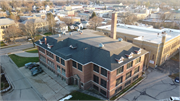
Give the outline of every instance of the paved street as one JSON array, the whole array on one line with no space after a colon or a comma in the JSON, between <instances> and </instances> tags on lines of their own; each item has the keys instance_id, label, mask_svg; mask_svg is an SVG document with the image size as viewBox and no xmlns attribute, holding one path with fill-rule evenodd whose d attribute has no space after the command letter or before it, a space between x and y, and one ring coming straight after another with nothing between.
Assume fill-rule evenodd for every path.
<instances>
[{"instance_id":1,"label":"paved street","mask_svg":"<svg viewBox=\"0 0 180 101\"><path fill-rule=\"evenodd\" d=\"M167 61L168 64L165 64L166 67L163 68L162 66L158 68L154 69L153 68L149 68L147 72L147 78L136 87L125 95L119 99L117 100L120 101L153 101L157 100L162 101L168 101L167 99L171 96L176 96L176 97L180 96L179 90L180 92L180 88L179 84L175 83L168 75L172 73L177 73L178 71L178 62L173 62L170 60ZM171 62L172 64L169 63ZM175 70L177 71L174 71Z\"/></svg>"},{"instance_id":2,"label":"paved street","mask_svg":"<svg viewBox=\"0 0 180 101\"><path fill-rule=\"evenodd\" d=\"M30 48L33 47L32 43L28 43L18 46L12 47L1 49L0 50L0 56L6 54L13 52L22 51L24 49Z\"/></svg>"},{"instance_id":3,"label":"paved street","mask_svg":"<svg viewBox=\"0 0 180 101\"><path fill-rule=\"evenodd\" d=\"M0 58L2 66L4 67L5 73L8 78L8 79L11 83L13 87L13 90L2 95L2 99L5 100L14 100L18 101L22 100L20 101L31 100L38 100L42 101L43 99L39 93L35 91L31 84L27 81L27 80L17 69L18 67L11 61L10 61L8 56L4 55L3 54Z\"/></svg>"}]
</instances>

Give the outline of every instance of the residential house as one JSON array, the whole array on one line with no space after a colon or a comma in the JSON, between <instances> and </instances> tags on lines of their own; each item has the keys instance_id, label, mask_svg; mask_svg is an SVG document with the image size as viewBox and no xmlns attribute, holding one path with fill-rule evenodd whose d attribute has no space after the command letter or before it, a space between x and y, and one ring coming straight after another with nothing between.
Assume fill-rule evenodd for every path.
<instances>
[{"instance_id":1,"label":"residential house","mask_svg":"<svg viewBox=\"0 0 180 101\"><path fill-rule=\"evenodd\" d=\"M15 24L15 21L11 19L7 18L0 18L0 23L1 21L0 26L0 39L1 41L5 38L3 37L5 33L5 29L9 27L10 26Z\"/></svg>"},{"instance_id":2,"label":"residential house","mask_svg":"<svg viewBox=\"0 0 180 101\"><path fill-rule=\"evenodd\" d=\"M35 24L35 27L36 31L43 31L44 32L49 30L49 25L47 21L40 18L34 18L36 19L31 19L23 21L22 24L24 25L28 24L28 22Z\"/></svg>"}]
</instances>

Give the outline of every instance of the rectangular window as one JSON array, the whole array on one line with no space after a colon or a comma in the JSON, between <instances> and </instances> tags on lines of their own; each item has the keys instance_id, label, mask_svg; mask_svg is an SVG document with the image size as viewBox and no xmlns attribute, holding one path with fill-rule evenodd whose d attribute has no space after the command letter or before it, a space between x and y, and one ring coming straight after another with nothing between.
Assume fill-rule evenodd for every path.
<instances>
[{"instance_id":1,"label":"rectangular window","mask_svg":"<svg viewBox=\"0 0 180 101\"><path fill-rule=\"evenodd\" d=\"M93 75L93 81L99 84L99 77L95 75Z\"/></svg>"},{"instance_id":2,"label":"rectangular window","mask_svg":"<svg viewBox=\"0 0 180 101\"><path fill-rule=\"evenodd\" d=\"M135 75L138 71L139 73L139 70L140 66L139 66L134 69L134 73Z\"/></svg>"},{"instance_id":3,"label":"rectangular window","mask_svg":"<svg viewBox=\"0 0 180 101\"><path fill-rule=\"evenodd\" d=\"M139 75L138 75L134 77L133 80L136 80L137 79Z\"/></svg>"},{"instance_id":4,"label":"rectangular window","mask_svg":"<svg viewBox=\"0 0 180 101\"><path fill-rule=\"evenodd\" d=\"M130 72L126 73L126 79L127 79L131 77L131 73L133 71L130 71Z\"/></svg>"},{"instance_id":5,"label":"rectangular window","mask_svg":"<svg viewBox=\"0 0 180 101\"><path fill-rule=\"evenodd\" d=\"M56 56L56 61L59 62L60 62L59 59L59 58L60 57Z\"/></svg>"},{"instance_id":6,"label":"rectangular window","mask_svg":"<svg viewBox=\"0 0 180 101\"><path fill-rule=\"evenodd\" d=\"M78 68L76 66L76 62L74 61L72 61L73 65L73 67Z\"/></svg>"},{"instance_id":7,"label":"rectangular window","mask_svg":"<svg viewBox=\"0 0 180 101\"><path fill-rule=\"evenodd\" d=\"M105 95L106 97L106 91L105 91L101 89L100 90L101 94Z\"/></svg>"},{"instance_id":8,"label":"rectangular window","mask_svg":"<svg viewBox=\"0 0 180 101\"><path fill-rule=\"evenodd\" d=\"M82 70L82 65L80 64L78 64L78 68L81 72Z\"/></svg>"},{"instance_id":9,"label":"rectangular window","mask_svg":"<svg viewBox=\"0 0 180 101\"><path fill-rule=\"evenodd\" d=\"M116 80L116 86L120 84L121 82L122 84L123 76L122 76L117 79Z\"/></svg>"},{"instance_id":10,"label":"rectangular window","mask_svg":"<svg viewBox=\"0 0 180 101\"><path fill-rule=\"evenodd\" d=\"M48 51L46 51L48 56L52 58L53 59L54 58L52 53Z\"/></svg>"},{"instance_id":11,"label":"rectangular window","mask_svg":"<svg viewBox=\"0 0 180 101\"><path fill-rule=\"evenodd\" d=\"M55 69L54 64L51 60L47 59L48 65L54 69Z\"/></svg>"},{"instance_id":12,"label":"rectangular window","mask_svg":"<svg viewBox=\"0 0 180 101\"><path fill-rule=\"evenodd\" d=\"M61 73L61 70L59 65L57 65L57 72L60 73Z\"/></svg>"},{"instance_id":13,"label":"rectangular window","mask_svg":"<svg viewBox=\"0 0 180 101\"><path fill-rule=\"evenodd\" d=\"M99 87L95 85L93 85L93 88L98 91L99 91Z\"/></svg>"},{"instance_id":14,"label":"rectangular window","mask_svg":"<svg viewBox=\"0 0 180 101\"><path fill-rule=\"evenodd\" d=\"M62 75L66 76L65 69L62 68Z\"/></svg>"},{"instance_id":15,"label":"rectangular window","mask_svg":"<svg viewBox=\"0 0 180 101\"><path fill-rule=\"evenodd\" d=\"M126 82L125 85L126 86L130 84L131 82L131 80L130 80Z\"/></svg>"},{"instance_id":16,"label":"rectangular window","mask_svg":"<svg viewBox=\"0 0 180 101\"><path fill-rule=\"evenodd\" d=\"M131 61L131 62L127 64L127 69L128 69L133 66L133 61Z\"/></svg>"},{"instance_id":17,"label":"rectangular window","mask_svg":"<svg viewBox=\"0 0 180 101\"><path fill-rule=\"evenodd\" d=\"M107 82L105 80L101 79L101 87L102 85L105 89L106 87Z\"/></svg>"},{"instance_id":18,"label":"rectangular window","mask_svg":"<svg viewBox=\"0 0 180 101\"><path fill-rule=\"evenodd\" d=\"M44 54L45 52L45 50L43 48L39 47L39 51L43 52Z\"/></svg>"},{"instance_id":19,"label":"rectangular window","mask_svg":"<svg viewBox=\"0 0 180 101\"><path fill-rule=\"evenodd\" d=\"M40 53L40 60L44 62L46 62L46 58L42 55Z\"/></svg>"},{"instance_id":20,"label":"rectangular window","mask_svg":"<svg viewBox=\"0 0 180 101\"><path fill-rule=\"evenodd\" d=\"M138 59L137 57L135 64L139 63L141 61L141 57L139 57Z\"/></svg>"},{"instance_id":21,"label":"rectangular window","mask_svg":"<svg viewBox=\"0 0 180 101\"><path fill-rule=\"evenodd\" d=\"M101 69L101 74L107 77L107 70L106 70L102 68Z\"/></svg>"},{"instance_id":22,"label":"rectangular window","mask_svg":"<svg viewBox=\"0 0 180 101\"><path fill-rule=\"evenodd\" d=\"M118 87L115 91L115 93L119 92L122 88L122 86Z\"/></svg>"},{"instance_id":23,"label":"rectangular window","mask_svg":"<svg viewBox=\"0 0 180 101\"><path fill-rule=\"evenodd\" d=\"M61 64L65 66L64 60L61 58Z\"/></svg>"},{"instance_id":24,"label":"rectangular window","mask_svg":"<svg viewBox=\"0 0 180 101\"><path fill-rule=\"evenodd\" d=\"M98 66L94 64L93 65L93 70L99 73L99 66Z\"/></svg>"},{"instance_id":25,"label":"rectangular window","mask_svg":"<svg viewBox=\"0 0 180 101\"><path fill-rule=\"evenodd\" d=\"M117 70L117 76L118 74L123 72L124 66L123 66L118 69Z\"/></svg>"}]
</instances>

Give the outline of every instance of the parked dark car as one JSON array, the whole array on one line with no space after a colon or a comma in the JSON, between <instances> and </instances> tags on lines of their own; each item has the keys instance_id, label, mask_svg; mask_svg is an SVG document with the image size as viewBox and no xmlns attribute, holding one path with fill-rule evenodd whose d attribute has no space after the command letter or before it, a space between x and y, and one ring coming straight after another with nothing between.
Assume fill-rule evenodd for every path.
<instances>
[{"instance_id":1,"label":"parked dark car","mask_svg":"<svg viewBox=\"0 0 180 101\"><path fill-rule=\"evenodd\" d=\"M39 67L35 69L31 72L32 76L34 76L43 72L42 68L40 67Z\"/></svg>"},{"instance_id":2,"label":"parked dark car","mask_svg":"<svg viewBox=\"0 0 180 101\"><path fill-rule=\"evenodd\" d=\"M30 70L35 67L40 66L37 64L32 64L28 66L29 70Z\"/></svg>"}]
</instances>

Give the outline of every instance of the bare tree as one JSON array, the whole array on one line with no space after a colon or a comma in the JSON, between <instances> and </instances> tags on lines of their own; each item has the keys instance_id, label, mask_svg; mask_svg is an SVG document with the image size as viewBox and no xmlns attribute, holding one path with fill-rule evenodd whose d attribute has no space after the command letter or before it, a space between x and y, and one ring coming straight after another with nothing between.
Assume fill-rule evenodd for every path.
<instances>
[{"instance_id":1,"label":"bare tree","mask_svg":"<svg viewBox=\"0 0 180 101\"><path fill-rule=\"evenodd\" d=\"M27 22L27 23L23 25L24 24L21 24L21 28L24 33L29 37L30 37L34 47L35 47L35 38L37 34L36 25L34 22L29 22L31 21Z\"/></svg>"},{"instance_id":2,"label":"bare tree","mask_svg":"<svg viewBox=\"0 0 180 101\"><path fill-rule=\"evenodd\" d=\"M102 24L103 19L100 17L97 16L93 17L91 20L90 18L90 23L91 27L95 29L96 31L96 28Z\"/></svg>"},{"instance_id":3,"label":"bare tree","mask_svg":"<svg viewBox=\"0 0 180 101\"><path fill-rule=\"evenodd\" d=\"M63 18L60 20L64 21L67 25L70 25L72 23L72 19L70 18Z\"/></svg>"},{"instance_id":4,"label":"bare tree","mask_svg":"<svg viewBox=\"0 0 180 101\"><path fill-rule=\"evenodd\" d=\"M122 23L127 24L131 24L129 25L134 24L134 22L138 21L138 19L135 15L130 13L126 13L126 16L122 18Z\"/></svg>"},{"instance_id":5,"label":"bare tree","mask_svg":"<svg viewBox=\"0 0 180 101\"><path fill-rule=\"evenodd\" d=\"M12 9L7 1L2 1L1 3L0 1L0 5L2 9L2 10L6 11L7 9L8 11L12 10Z\"/></svg>"},{"instance_id":6,"label":"bare tree","mask_svg":"<svg viewBox=\"0 0 180 101\"><path fill-rule=\"evenodd\" d=\"M55 33L53 31L53 27L55 26L55 22L54 17L52 14L53 13L48 13L47 16L47 20L49 24L49 30L53 33L51 34Z\"/></svg>"},{"instance_id":7,"label":"bare tree","mask_svg":"<svg viewBox=\"0 0 180 101\"><path fill-rule=\"evenodd\" d=\"M4 36L6 38L13 38L13 42L16 43L15 38L21 35L22 35L22 31L19 29L17 24L13 24L15 25L11 25L7 28L6 28Z\"/></svg>"}]
</instances>

